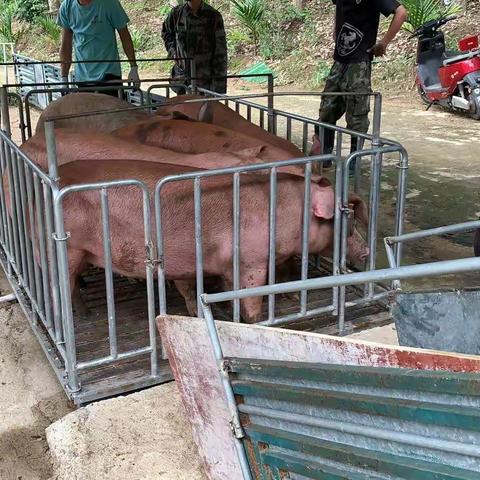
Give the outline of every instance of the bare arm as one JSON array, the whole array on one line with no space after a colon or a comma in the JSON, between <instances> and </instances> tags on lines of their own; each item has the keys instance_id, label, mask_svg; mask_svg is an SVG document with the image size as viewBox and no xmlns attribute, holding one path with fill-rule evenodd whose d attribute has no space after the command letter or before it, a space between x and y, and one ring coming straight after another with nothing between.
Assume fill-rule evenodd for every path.
<instances>
[{"instance_id":1,"label":"bare arm","mask_svg":"<svg viewBox=\"0 0 480 480\"><path fill-rule=\"evenodd\" d=\"M382 43L388 45L395 37L400 30L403 24L406 20L408 14L406 8L401 4L396 10L393 18L388 30L382 39Z\"/></svg>"},{"instance_id":2,"label":"bare arm","mask_svg":"<svg viewBox=\"0 0 480 480\"><path fill-rule=\"evenodd\" d=\"M73 32L69 29L64 28L62 31L62 39L60 51L61 69L61 77L68 77L69 72L71 67L72 59Z\"/></svg>"},{"instance_id":3,"label":"bare arm","mask_svg":"<svg viewBox=\"0 0 480 480\"><path fill-rule=\"evenodd\" d=\"M406 21L408 13L404 6L400 5L396 10L393 18L387 31L382 40L376 43L369 51L373 53L375 57L385 55L387 47L395 37L400 30L404 22Z\"/></svg>"},{"instance_id":4,"label":"bare arm","mask_svg":"<svg viewBox=\"0 0 480 480\"><path fill-rule=\"evenodd\" d=\"M123 48L126 55L130 63L131 67L137 66L136 59L135 51L131 35L126 25L124 28L118 31Z\"/></svg>"}]
</instances>

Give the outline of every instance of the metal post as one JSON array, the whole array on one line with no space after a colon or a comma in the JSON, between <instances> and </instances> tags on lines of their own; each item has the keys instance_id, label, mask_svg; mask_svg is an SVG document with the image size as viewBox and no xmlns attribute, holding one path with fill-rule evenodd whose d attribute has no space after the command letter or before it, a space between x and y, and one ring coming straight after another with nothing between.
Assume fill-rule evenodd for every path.
<instances>
[{"instance_id":1,"label":"metal post","mask_svg":"<svg viewBox=\"0 0 480 480\"><path fill-rule=\"evenodd\" d=\"M311 178L312 162L310 161L305 164L305 180L304 203L303 216L302 239L302 248L301 271L301 280L307 280L308 278L309 242L310 233L311 211ZM300 299L301 313L305 314L307 310L307 291L301 291Z\"/></svg>"},{"instance_id":2,"label":"metal post","mask_svg":"<svg viewBox=\"0 0 480 480\"><path fill-rule=\"evenodd\" d=\"M399 171L398 178L398 186L396 210L396 216L395 235L398 236L402 235L403 231L406 199L406 191L408 168L408 155L406 151L402 151L400 154L400 160L398 166ZM400 243L395 244L394 250L397 266L401 266L402 250L402 244Z\"/></svg>"},{"instance_id":3,"label":"metal post","mask_svg":"<svg viewBox=\"0 0 480 480\"><path fill-rule=\"evenodd\" d=\"M204 293L203 270L203 250L202 227L201 191L201 178L197 177L194 181L194 203L195 235L196 259L196 272L197 294L197 311L199 316L203 314L202 305L200 296Z\"/></svg>"},{"instance_id":4,"label":"metal post","mask_svg":"<svg viewBox=\"0 0 480 480\"><path fill-rule=\"evenodd\" d=\"M100 193L101 197L102 222L103 234L104 259L105 269L105 277L107 304L108 326L109 333L110 353L111 357L116 360L118 353L116 325L115 304L114 289L112 265L111 240L109 214L109 210L108 193L107 189L103 188Z\"/></svg>"},{"instance_id":5,"label":"metal post","mask_svg":"<svg viewBox=\"0 0 480 480\"><path fill-rule=\"evenodd\" d=\"M52 216L52 196L55 203L55 196L58 191L58 171L54 122L49 121L45 123L45 134L49 176L51 181L51 186L44 185L45 212L46 224L47 243L50 260L49 264L51 279L51 288L53 303L53 309L56 339L57 343L63 343L62 312L63 308L61 304L66 298L60 298L61 285L59 290L59 270L60 266L57 262L57 245L53 238L54 230L54 222ZM68 300L71 310L71 304L70 291L68 291ZM68 258L67 260L67 272L68 270Z\"/></svg>"},{"instance_id":6,"label":"metal post","mask_svg":"<svg viewBox=\"0 0 480 480\"><path fill-rule=\"evenodd\" d=\"M275 167L271 169L270 176L270 193L269 216L269 267L268 282L270 286L276 283L276 218L277 196L277 170ZM268 298L268 320L273 321L275 314L275 295L270 295Z\"/></svg>"},{"instance_id":7,"label":"metal post","mask_svg":"<svg viewBox=\"0 0 480 480\"><path fill-rule=\"evenodd\" d=\"M245 435L240 420L234 393L229 378L227 369L224 363L224 357L217 329L213 317L210 306L206 304L201 300L202 309L206 322L208 331L222 384L226 399L227 405L230 411L231 425L233 431L235 448L238 456L244 480L253 480L249 466L243 442L241 440Z\"/></svg>"},{"instance_id":8,"label":"metal post","mask_svg":"<svg viewBox=\"0 0 480 480\"><path fill-rule=\"evenodd\" d=\"M376 266L378 218L380 200L382 160L383 156L381 153L377 153L372 156L371 183L369 209L368 243L370 251L368 262L368 270L375 270ZM380 144L381 114L382 98L380 94L376 94L374 98L373 138L372 143L372 148L378 148ZM374 293L374 283L369 283L365 292L367 297L373 297Z\"/></svg>"},{"instance_id":9,"label":"metal post","mask_svg":"<svg viewBox=\"0 0 480 480\"><path fill-rule=\"evenodd\" d=\"M237 291L240 287L240 213L240 174L236 172L233 176L233 289ZM234 322L240 322L240 304L239 300L234 300L233 305L233 318Z\"/></svg>"},{"instance_id":10,"label":"metal post","mask_svg":"<svg viewBox=\"0 0 480 480\"><path fill-rule=\"evenodd\" d=\"M81 386L78 376L76 350L75 333L71 300L71 289L68 262L67 241L68 237L65 231L62 198L58 198L58 190L54 190L54 213L58 260L59 280L59 284L62 303L62 312L65 343L66 363L65 367L67 375L67 384L70 392L77 392L81 390ZM55 263L56 258L50 260ZM57 338L59 332L56 332Z\"/></svg>"},{"instance_id":11,"label":"metal post","mask_svg":"<svg viewBox=\"0 0 480 480\"><path fill-rule=\"evenodd\" d=\"M0 95L1 123L2 123L1 127L5 132L10 139L11 137L11 130L9 110L8 100L8 96L7 87L3 86L0 89Z\"/></svg>"},{"instance_id":12,"label":"metal post","mask_svg":"<svg viewBox=\"0 0 480 480\"><path fill-rule=\"evenodd\" d=\"M341 156L337 156L335 167L336 167L335 176L335 192L334 233L334 246L332 272L333 275L339 275L341 271L340 266L341 236L342 214L341 206L342 202L343 172L343 164ZM333 290L333 299L334 315L339 316L339 287L335 287ZM342 135L340 131L338 135ZM340 146L342 142L340 139ZM339 143L337 139L337 145Z\"/></svg>"},{"instance_id":13,"label":"metal post","mask_svg":"<svg viewBox=\"0 0 480 480\"><path fill-rule=\"evenodd\" d=\"M270 133L274 133L274 94L273 96L274 90L274 81L273 74L269 74L268 77L268 87L267 85L268 91L268 130Z\"/></svg>"},{"instance_id":14,"label":"metal post","mask_svg":"<svg viewBox=\"0 0 480 480\"><path fill-rule=\"evenodd\" d=\"M196 71L196 67L194 59L190 59L190 86L192 95L196 95L198 92L196 75L197 75Z\"/></svg>"}]
</instances>

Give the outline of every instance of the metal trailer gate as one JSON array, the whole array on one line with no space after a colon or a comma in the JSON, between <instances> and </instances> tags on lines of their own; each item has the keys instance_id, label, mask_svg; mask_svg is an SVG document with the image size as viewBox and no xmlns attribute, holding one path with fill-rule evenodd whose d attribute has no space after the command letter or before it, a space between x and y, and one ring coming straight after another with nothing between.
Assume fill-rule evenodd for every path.
<instances>
[{"instance_id":1,"label":"metal trailer gate","mask_svg":"<svg viewBox=\"0 0 480 480\"><path fill-rule=\"evenodd\" d=\"M8 98L13 95L19 102L19 110L24 113L29 102L6 87L0 89L2 128L0 133L2 186L0 191L1 215L0 241L3 253L2 264L9 280L31 324L68 395L78 404L159 383L172 378L154 327L155 312L182 313L164 277L164 264L169 258L162 258L161 194L165 184L191 180L195 193L197 290L200 297L204 290L203 279L201 210L202 178L229 174L233 179L232 202L235 219L240 216L239 201L242 173L268 169L270 180L270 251L269 284L275 284L275 208L277 170L283 165L304 165L307 186L313 162L335 161L335 186L336 204L334 254L328 270L335 275L347 273L346 246L349 189L348 164L355 159L368 160L370 168L370 221L368 241L372 254L367 268L375 270L380 182L383 154L397 154L399 159L398 168L397 214L394 234L402 235L403 216L408 158L402 146L380 137L381 96L373 93L375 105L373 135L361 134L273 108L274 93L267 94L269 107L254 103L247 98L252 96L221 97L221 101L235 105L237 112L246 107L248 118L256 117L262 127L279 132L279 118L285 121L285 137L291 139L297 130L301 132L303 150L314 126L336 131L336 155L313 157L260 165L221 169L164 178L158 182L155 192L148 192L145 185L135 179L59 188L53 122L46 124L49 167L48 174L42 171L10 140L11 126L9 121ZM97 190L101 203L104 256L110 259L109 194L110 188L135 188L143 194L144 206L144 236L147 289L137 280L114 276L112 266L108 261L104 272L92 271L84 277L86 301L93 314L85 321L73 315L68 275L68 251L69 233L63 230L63 199L84 190ZM302 292L298 306L292 306L287 314L280 313L274 296L269 297L266 325L279 325L334 312L337 318L336 334L345 332L345 308L373 304L386 295L385 288L369 281L364 291L356 290L346 299L346 285L331 288L331 297L311 298ZM300 280L306 281L316 266L309 257L308 245L303 241ZM345 137L358 137L364 148L344 159L341 152ZM239 226L237 221L235 227L234 283L238 289L238 268L242 245L238 245ZM234 302L233 314L223 312L224 317L239 320L238 302ZM157 311L154 284L154 273L158 274L159 306ZM308 217L304 216L303 238L308 238ZM43 93L52 88L43 85L28 92ZM308 212L310 197L305 193L304 208ZM400 263L401 249L395 248L395 259ZM171 86L169 82L161 85L167 89Z\"/></svg>"},{"instance_id":2,"label":"metal trailer gate","mask_svg":"<svg viewBox=\"0 0 480 480\"><path fill-rule=\"evenodd\" d=\"M214 321L211 306L217 302L232 301L250 297L352 285L375 281L390 281L480 271L480 258L468 258L300 281L214 294L202 294L201 300L208 332L228 411L228 421L239 465L230 465L235 478L249 480L314 479L337 478L357 480L397 478L402 479L453 479L472 480L478 478L480 467L479 396L478 356L462 357L445 354L441 365L436 365L435 355L440 358L441 352L425 351L423 361L421 351L401 351L403 362L414 366L407 368L382 368L382 362L388 366L390 357L378 358L379 344L364 345L369 362L376 363L376 367L356 366L358 359L355 345L337 345L343 351L351 351L351 358L344 358L345 364L272 360L271 353L265 353L266 358L226 357L223 352L218 323ZM189 350L184 348L175 356L176 373L185 389L185 382L192 380L194 386L183 393L188 403L199 390L208 392L212 385L201 385L201 380L190 378L183 357ZM175 340L186 342L184 337L170 333L168 325L162 325L167 319L158 321L160 329L169 336L170 353ZM480 221L438 229L438 233L478 228ZM396 243L429 236L432 232L418 232L395 238ZM209 413L202 418L193 418L195 428L202 429L201 423L208 419ZM237 350L248 356L247 339L243 351L240 337ZM215 454L204 458L211 469L215 460ZM263 332L245 332L245 336L261 336ZM318 351L312 350L310 355L319 355ZM281 347L280 335L276 347Z\"/></svg>"}]
</instances>

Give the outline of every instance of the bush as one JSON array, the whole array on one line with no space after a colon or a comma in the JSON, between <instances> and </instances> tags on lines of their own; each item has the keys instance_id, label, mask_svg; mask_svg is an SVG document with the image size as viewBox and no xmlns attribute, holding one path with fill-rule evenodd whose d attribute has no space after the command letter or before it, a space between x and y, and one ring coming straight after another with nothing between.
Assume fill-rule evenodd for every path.
<instances>
[{"instance_id":1,"label":"bush","mask_svg":"<svg viewBox=\"0 0 480 480\"><path fill-rule=\"evenodd\" d=\"M35 21L41 28L47 41L54 45L59 45L61 36L61 29L56 23L56 21L48 17L42 16L38 16Z\"/></svg>"},{"instance_id":2,"label":"bush","mask_svg":"<svg viewBox=\"0 0 480 480\"><path fill-rule=\"evenodd\" d=\"M263 25L263 20L265 13L265 6L262 0L231 0L234 14L244 27L249 30L253 40L254 46L254 53L256 56L258 46L259 38Z\"/></svg>"},{"instance_id":3,"label":"bush","mask_svg":"<svg viewBox=\"0 0 480 480\"><path fill-rule=\"evenodd\" d=\"M16 4L15 13L15 17L19 20L24 21L30 23L34 23L37 17L43 16L47 13L48 9L48 4L46 0L17 0Z\"/></svg>"},{"instance_id":4,"label":"bush","mask_svg":"<svg viewBox=\"0 0 480 480\"><path fill-rule=\"evenodd\" d=\"M14 16L15 12L15 3L4 0L0 0L0 41L7 42L11 42L15 43L16 37L13 27Z\"/></svg>"},{"instance_id":5,"label":"bush","mask_svg":"<svg viewBox=\"0 0 480 480\"><path fill-rule=\"evenodd\" d=\"M401 0L401 3L405 6L408 11L408 16L407 21L404 25L404 29L410 32L412 32L427 22L433 20L457 14L462 11L462 7L457 0L453 0L447 4L444 0Z\"/></svg>"}]
</instances>

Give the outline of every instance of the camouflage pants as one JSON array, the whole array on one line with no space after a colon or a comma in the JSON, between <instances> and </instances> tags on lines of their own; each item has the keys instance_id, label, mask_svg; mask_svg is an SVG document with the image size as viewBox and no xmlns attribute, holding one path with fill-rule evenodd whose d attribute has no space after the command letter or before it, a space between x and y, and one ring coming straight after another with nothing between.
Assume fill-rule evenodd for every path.
<instances>
[{"instance_id":1,"label":"camouflage pants","mask_svg":"<svg viewBox=\"0 0 480 480\"><path fill-rule=\"evenodd\" d=\"M357 96L324 96L321 102L319 114L319 121L335 125L338 120L345 114L346 116L347 128L364 133L368 131L369 125L370 97L367 95L359 95ZM332 67L326 82L324 92L346 92L371 93L371 61L363 61L363 62L347 64L336 62ZM326 129L322 143L324 153L331 153L333 149L334 137L334 132ZM356 139L352 139L352 151L356 150Z\"/></svg>"}]
</instances>

